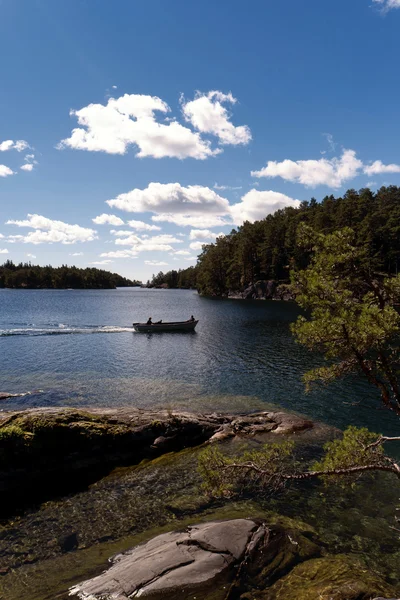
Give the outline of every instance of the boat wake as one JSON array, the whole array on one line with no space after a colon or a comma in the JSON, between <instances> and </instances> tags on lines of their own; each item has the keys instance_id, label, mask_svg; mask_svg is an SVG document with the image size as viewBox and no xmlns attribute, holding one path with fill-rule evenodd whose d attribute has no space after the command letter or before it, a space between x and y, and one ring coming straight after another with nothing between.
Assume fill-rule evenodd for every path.
<instances>
[{"instance_id":1,"label":"boat wake","mask_svg":"<svg viewBox=\"0 0 400 600\"><path fill-rule=\"evenodd\" d=\"M133 327L109 326L81 326L72 326L61 323L57 324L49 324L37 326L34 324L21 325L17 327L4 328L0 328L0 337L21 336L38 336L61 335L86 334L106 334L113 333L134 332Z\"/></svg>"}]
</instances>

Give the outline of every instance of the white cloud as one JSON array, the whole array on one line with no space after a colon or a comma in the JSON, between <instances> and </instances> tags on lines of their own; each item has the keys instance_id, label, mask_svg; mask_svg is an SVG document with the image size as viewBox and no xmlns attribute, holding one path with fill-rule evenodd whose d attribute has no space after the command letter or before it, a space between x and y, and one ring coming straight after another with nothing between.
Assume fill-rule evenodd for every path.
<instances>
[{"instance_id":1,"label":"white cloud","mask_svg":"<svg viewBox=\"0 0 400 600\"><path fill-rule=\"evenodd\" d=\"M206 244L206 241L201 241L203 242L198 241L196 242L192 242L189 247L194 250L201 250L204 244ZM210 241L209 243L211 243Z\"/></svg>"},{"instance_id":2,"label":"white cloud","mask_svg":"<svg viewBox=\"0 0 400 600\"><path fill-rule=\"evenodd\" d=\"M128 220L128 225L134 229L140 231L161 231L161 227L155 225L151 225L139 220L130 220L129 222Z\"/></svg>"},{"instance_id":3,"label":"white cloud","mask_svg":"<svg viewBox=\"0 0 400 600\"><path fill-rule=\"evenodd\" d=\"M217 136L221 144L228 145L248 144L251 139L251 133L248 126L235 126L231 123L229 114L223 103L235 104L237 100L233 97L231 93L225 94L218 91L211 91L206 94L197 94L193 101L186 102L182 99L182 111L186 120L192 124L196 129L202 133L211 134Z\"/></svg>"},{"instance_id":4,"label":"white cloud","mask_svg":"<svg viewBox=\"0 0 400 600\"><path fill-rule=\"evenodd\" d=\"M77 252L73 253L70 253L70 256L82 256L85 254L82 252Z\"/></svg>"},{"instance_id":5,"label":"white cloud","mask_svg":"<svg viewBox=\"0 0 400 600\"><path fill-rule=\"evenodd\" d=\"M370 165L364 166L364 173L370 176L379 174L388 173L400 173L400 165L394 164L384 165L381 160L377 160Z\"/></svg>"},{"instance_id":6,"label":"white cloud","mask_svg":"<svg viewBox=\"0 0 400 600\"><path fill-rule=\"evenodd\" d=\"M14 172L10 168L5 165L0 164L0 177L6 177L14 174Z\"/></svg>"},{"instance_id":7,"label":"white cloud","mask_svg":"<svg viewBox=\"0 0 400 600\"><path fill-rule=\"evenodd\" d=\"M114 199L106 201L109 206L128 212L132 212L136 213L147 212L166 214L187 215L211 214L216 215L225 215L229 210L229 204L228 200L220 196L214 191L207 187L196 185L184 187L177 183L162 184L162 183L149 183L148 188L142 189L135 188L129 192L121 194Z\"/></svg>"},{"instance_id":8,"label":"white cloud","mask_svg":"<svg viewBox=\"0 0 400 600\"><path fill-rule=\"evenodd\" d=\"M100 261L95 261L88 264L95 265L104 265L109 264L115 262L111 260L104 260Z\"/></svg>"},{"instance_id":9,"label":"white cloud","mask_svg":"<svg viewBox=\"0 0 400 600\"><path fill-rule=\"evenodd\" d=\"M34 258L35 260L36 256L36 255L29 253L27 253L26 256L30 258Z\"/></svg>"},{"instance_id":10,"label":"white cloud","mask_svg":"<svg viewBox=\"0 0 400 600\"><path fill-rule=\"evenodd\" d=\"M172 223L178 226L184 227L189 226L187 227L203 228L220 227L231 224L231 222L220 216L214 215L201 215L195 216L190 214L184 215L162 214L152 217L153 222L167 222Z\"/></svg>"},{"instance_id":11,"label":"white cloud","mask_svg":"<svg viewBox=\"0 0 400 600\"><path fill-rule=\"evenodd\" d=\"M115 242L116 245L125 246L131 246L132 251L136 253L151 251L169 251L173 250L173 246L170 244L182 243L182 240L175 238L174 236L165 234L151 237L145 236L140 237L135 234L125 238L118 238Z\"/></svg>"},{"instance_id":12,"label":"white cloud","mask_svg":"<svg viewBox=\"0 0 400 600\"><path fill-rule=\"evenodd\" d=\"M254 189L244 195L240 202L231 206L231 212L233 220L237 225L241 225L245 221L253 222L265 218L267 215L272 214L278 210L288 207L292 207L296 208L300 205L300 201L278 192L272 191L262 191Z\"/></svg>"},{"instance_id":13,"label":"white cloud","mask_svg":"<svg viewBox=\"0 0 400 600\"><path fill-rule=\"evenodd\" d=\"M174 255L178 255L183 256L190 255L190 252L186 250L178 250L173 253Z\"/></svg>"},{"instance_id":14,"label":"white cloud","mask_svg":"<svg viewBox=\"0 0 400 600\"><path fill-rule=\"evenodd\" d=\"M110 233L118 237L128 236L132 235L132 231L130 230L110 230Z\"/></svg>"},{"instance_id":15,"label":"white cloud","mask_svg":"<svg viewBox=\"0 0 400 600\"><path fill-rule=\"evenodd\" d=\"M9 252L9 250L7 249L0 249L0 254L8 254Z\"/></svg>"},{"instance_id":16,"label":"white cloud","mask_svg":"<svg viewBox=\"0 0 400 600\"><path fill-rule=\"evenodd\" d=\"M0 142L0 151L7 151L13 148L14 144L14 141L12 140L6 140L2 142Z\"/></svg>"},{"instance_id":17,"label":"white cloud","mask_svg":"<svg viewBox=\"0 0 400 600\"><path fill-rule=\"evenodd\" d=\"M219 190L237 190L242 189L243 186L234 186L224 185L220 185L216 182L213 187L214 189Z\"/></svg>"},{"instance_id":18,"label":"white cloud","mask_svg":"<svg viewBox=\"0 0 400 600\"><path fill-rule=\"evenodd\" d=\"M103 253L100 254L100 257L117 258L137 258L137 254L133 251L129 250L117 250L119 251L114 251Z\"/></svg>"},{"instance_id":19,"label":"white cloud","mask_svg":"<svg viewBox=\"0 0 400 600\"><path fill-rule=\"evenodd\" d=\"M76 117L80 126L74 129L70 137L62 140L58 146L59 150L66 147L91 151L100 151L112 154L124 154L128 149L130 145L136 145L139 149L137 156L158 158L171 157L182 159L189 157L202 160L220 153L221 149L212 149L209 141L202 140L199 134L182 125L174 120L166 124L157 122L155 113L160 113L164 115L170 112L169 106L161 99L155 96L132 94L126 94L116 99L110 98L105 106L101 104L91 104L77 111L71 111L70 115Z\"/></svg>"},{"instance_id":20,"label":"white cloud","mask_svg":"<svg viewBox=\"0 0 400 600\"><path fill-rule=\"evenodd\" d=\"M10 140L6 140L2 142L0 142L0 151L7 151L13 149L17 150L19 152L23 151L30 147L28 143L24 140L16 140L18 141Z\"/></svg>"},{"instance_id":21,"label":"white cloud","mask_svg":"<svg viewBox=\"0 0 400 600\"><path fill-rule=\"evenodd\" d=\"M400 0L373 0L373 2L381 6L384 11L386 12L392 9L400 8Z\"/></svg>"},{"instance_id":22,"label":"white cloud","mask_svg":"<svg viewBox=\"0 0 400 600\"><path fill-rule=\"evenodd\" d=\"M92 219L92 221L96 224L100 225L104 224L108 224L116 226L124 225L124 221L120 218L117 216L110 214L106 214L104 213Z\"/></svg>"},{"instance_id":23,"label":"white cloud","mask_svg":"<svg viewBox=\"0 0 400 600\"><path fill-rule=\"evenodd\" d=\"M24 158L26 164L22 165L19 169L29 172L33 171L34 167L39 163L36 159L35 161L35 155L33 154L27 154Z\"/></svg>"},{"instance_id":24,"label":"white cloud","mask_svg":"<svg viewBox=\"0 0 400 600\"><path fill-rule=\"evenodd\" d=\"M148 260L150 261L144 261L146 265L157 266L167 266L168 264L168 263L160 261L150 260L152 261Z\"/></svg>"},{"instance_id":25,"label":"white cloud","mask_svg":"<svg viewBox=\"0 0 400 600\"><path fill-rule=\"evenodd\" d=\"M258 178L263 177L271 178L274 177L279 177L292 182L300 183L308 187L315 187L319 185L326 185L333 188L339 188L347 181L358 175L363 166L362 160L357 159L355 151L351 150L343 150L342 156L338 158L335 157L331 159L322 158L318 160L298 160L300 161L285 160L281 162L272 161L268 161L267 166L258 171L252 171L251 175Z\"/></svg>"},{"instance_id":26,"label":"white cloud","mask_svg":"<svg viewBox=\"0 0 400 600\"><path fill-rule=\"evenodd\" d=\"M97 238L95 230L65 223L61 221L53 220L37 214L28 214L28 219L22 221L10 220L5 223L9 225L15 225L19 227L28 227L36 230L28 233L26 236L17 236L25 243L32 243L34 244L59 242L63 244L72 244L78 242L85 242L92 241ZM10 236L9 239L18 237L16 236Z\"/></svg>"},{"instance_id":27,"label":"white cloud","mask_svg":"<svg viewBox=\"0 0 400 600\"><path fill-rule=\"evenodd\" d=\"M194 229L190 231L189 239L192 240L207 240L211 239L213 240L220 236L226 235L223 232L217 233L211 231L206 229L205 230L199 229Z\"/></svg>"}]
</instances>

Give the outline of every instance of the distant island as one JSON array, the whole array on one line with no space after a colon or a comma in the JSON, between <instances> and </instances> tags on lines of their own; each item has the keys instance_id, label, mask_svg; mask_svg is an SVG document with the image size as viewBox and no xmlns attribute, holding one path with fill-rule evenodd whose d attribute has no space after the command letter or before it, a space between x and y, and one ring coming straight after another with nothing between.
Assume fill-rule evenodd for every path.
<instances>
[{"instance_id":1,"label":"distant island","mask_svg":"<svg viewBox=\"0 0 400 600\"><path fill-rule=\"evenodd\" d=\"M42 266L33 265L30 263L23 263L15 264L8 259L4 264L0 266L0 288L37 289L114 289L117 287L126 287L141 286L140 282L127 279L118 274L95 268L78 268L74 266L68 266L64 265L60 267Z\"/></svg>"}]
</instances>

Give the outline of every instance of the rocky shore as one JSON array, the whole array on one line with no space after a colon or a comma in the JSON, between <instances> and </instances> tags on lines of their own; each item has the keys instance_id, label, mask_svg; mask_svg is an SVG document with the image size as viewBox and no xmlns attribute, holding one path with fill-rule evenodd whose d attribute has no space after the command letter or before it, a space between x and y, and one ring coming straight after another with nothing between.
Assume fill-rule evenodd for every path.
<instances>
[{"instance_id":1,"label":"rocky shore","mask_svg":"<svg viewBox=\"0 0 400 600\"><path fill-rule=\"evenodd\" d=\"M206 496L197 467L200 445L224 442L227 452L237 452L240 446L296 436L302 452L312 451L335 432L298 415L277 411L266 411L249 414L203 414L126 408L108 409L41 408L0 413L0 481L4 512L0 533L0 587L6 600L66 600L71 597L83 600L124 600L136 598L199 600L369 600L373 598L396 598L399 590L396 566L400 552L393 533L380 524L378 538L367 530L368 518L359 500L339 499L339 515L348 502L350 507L346 527L357 528L356 537L334 526L337 516L320 490L294 489L289 497L246 498L239 502ZM362 548L371 546L371 534L376 540L375 557L363 553ZM382 507L388 503L380 487ZM375 560L383 549L386 554L383 560Z\"/></svg>"},{"instance_id":2,"label":"rocky shore","mask_svg":"<svg viewBox=\"0 0 400 600\"><path fill-rule=\"evenodd\" d=\"M21 504L27 506L36 501L43 501L58 494L69 493L95 481L117 466L137 464L143 459L156 457L165 453L237 436L249 436L269 432L275 435L304 431L313 427L313 422L296 415L282 412L260 412L249 415L199 414L180 412L141 410L129 408L80 410L67 408L39 408L0 414L0 493L4 499L2 511L7 514Z\"/></svg>"},{"instance_id":3,"label":"rocky shore","mask_svg":"<svg viewBox=\"0 0 400 600\"><path fill-rule=\"evenodd\" d=\"M249 283L243 290L230 291L228 294L228 298L234 299L257 300L282 300L287 301L295 299L287 283L281 283L274 280L260 280L253 283Z\"/></svg>"}]
</instances>

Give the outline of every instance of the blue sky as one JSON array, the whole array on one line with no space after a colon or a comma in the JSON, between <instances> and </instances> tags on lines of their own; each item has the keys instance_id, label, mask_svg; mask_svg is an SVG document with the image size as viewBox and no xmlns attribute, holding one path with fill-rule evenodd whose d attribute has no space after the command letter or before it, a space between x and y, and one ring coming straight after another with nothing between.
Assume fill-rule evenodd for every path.
<instances>
[{"instance_id":1,"label":"blue sky","mask_svg":"<svg viewBox=\"0 0 400 600\"><path fill-rule=\"evenodd\" d=\"M247 220L253 221L285 206L296 206L299 200L342 194L347 189L400 183L400 0L269 0L191 1L77 0L0 0L0 48L1 58L0 113L0 258L44 264L94 265L145 281L152 273L194 265L201 245Z\"/></svg>"}]
</instances>

